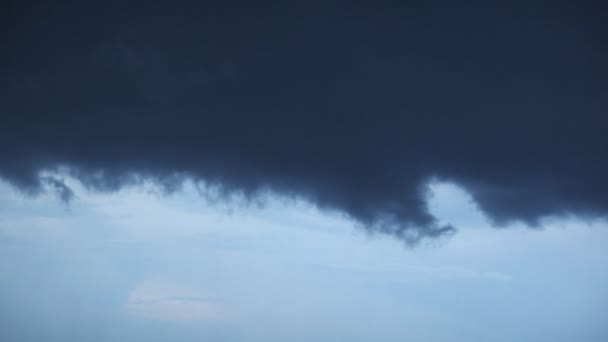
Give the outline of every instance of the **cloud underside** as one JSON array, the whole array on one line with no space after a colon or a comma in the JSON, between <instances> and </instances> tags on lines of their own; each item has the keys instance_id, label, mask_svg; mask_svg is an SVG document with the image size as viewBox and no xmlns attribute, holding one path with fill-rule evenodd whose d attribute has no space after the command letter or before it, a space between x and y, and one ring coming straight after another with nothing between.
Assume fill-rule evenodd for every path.
<instances>
[{"instance_id":1,"label":"cloud underside","mask_svg":"<svg viewBox=\"0 0 608 342\"><path fill-rule=\"evenodd\" d=\"M300 8L230 9L210 4L203 8L163 7L154 2L146 6L105 4L102 8L81 8L52 5L22 8L16 5L2 15L2 42L0 112L0 175L25 191L36 192L47 183L69 201L73 193L59 179L39 176L41 171L65 167L88 187L109 192L142 178L155 180L170 190L186 178L205 181L226 193L240 193L252 198L265 191L303 198L322 208L343 212L372 231L381 231L409 240L442 235L454 228L440 225L428 211L425 200L426 186L432 180L452 181L468 190L482 211L498 225L517 220L534 225L544 216L572 214L587 217L604 217L608 212L608 152L607 48L597 37L606 26L596 9L576 7L558 9L434 8Z\"/></svg>"}]
</instances>

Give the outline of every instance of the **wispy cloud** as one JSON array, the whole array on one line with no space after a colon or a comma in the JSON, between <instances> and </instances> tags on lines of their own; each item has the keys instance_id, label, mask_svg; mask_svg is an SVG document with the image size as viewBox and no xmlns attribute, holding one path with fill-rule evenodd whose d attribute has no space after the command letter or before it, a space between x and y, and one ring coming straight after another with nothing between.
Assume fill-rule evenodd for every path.
<instances>
[{"instance_id":1,"label":"wispy cloud","mask_svg":"<svg viewBox=\"0 0 608 342\"><path fill-rule=\"evenodd\" d=\"M126 307L129 312L143 318L172 322L191 322L217 320L225 316L223 310L211 296L203 289L179 283L153 280L147 280L137 285L130 293L127 300Z\"/></svg>"}]
</instances>

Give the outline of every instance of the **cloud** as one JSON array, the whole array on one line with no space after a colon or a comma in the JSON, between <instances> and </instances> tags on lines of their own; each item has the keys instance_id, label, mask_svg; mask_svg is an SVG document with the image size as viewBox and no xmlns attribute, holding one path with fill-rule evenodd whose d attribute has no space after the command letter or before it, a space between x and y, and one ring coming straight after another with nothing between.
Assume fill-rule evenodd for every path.
<instances>
[{"instance_id":1,"label":"cloud","mask_svg":"<svg viewBox=\"0 0 608 342\"><path fill-rule=\"evenodd\" d=\"M180 322L184 323L191 322L216 320L222 317L222 311L212 298L201 289L192 287L180 283L153 280L148 280L137 285L129 294L126 306L128 311L138 316L150 319L172 322Z\"/></svg>"},{"instance_id":2,"label":"cloud","mask_svg":"<svg viewBox=\"0 0 608 342\"><path fill-rule=\"evenodd\" d=\"M38 178L42 184L47 187L59 197L59 199L65 203L69 203L73 199L74 195L74 191L67 185L65 183L63 179L52 175L42 175Z\"/></svg>"},{"instance_id":3,"label":"cloud","mask_svg":"<svg viewBox=\"0 0 608 342\"><path fill-rule=\"evenodd\" d=\"M64 168L91 189L110 190L144 179L153 180L173 191L185 177L203 182L220 193L253 198L268 191L307 200L321 208L343 212L371 231L387 233L411 242L452 232L455 227L441 225L428 211L425 197L430 180L449 181L466 189L482 211L498 225L518 220L535 226L545 216L562 215L605 217L608 210L608 161L606 79L608 52L599 37L606 29L601 9L575 4L534 8L531 4L501 8L491 4L472 6L377 5L315 8L311 5L280 4L266 8L245 8L207 2L189 7L150 2L87 4L22 6L15 4L2 13L0 72L0 175L26 192L36 193L44 187L40 172ZM60 180L46 180L67 202L72 194Z\"/></svg>"}]
</instances>

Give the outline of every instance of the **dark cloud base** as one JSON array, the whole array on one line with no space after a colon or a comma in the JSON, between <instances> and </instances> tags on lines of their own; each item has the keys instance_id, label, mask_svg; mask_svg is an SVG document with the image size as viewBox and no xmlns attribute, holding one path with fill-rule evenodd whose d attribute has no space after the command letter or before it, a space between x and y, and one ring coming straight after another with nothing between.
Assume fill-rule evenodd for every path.
<instances>
[{"instance_id":1,"label":"dark cloud base","mask_svg":"<svg viewBox=\"0 0 608 342\"><path fill-rule=\"evenodd\" d=\"M67 201L73 194L60 180L39 178L39 171L64 166L86 185L99 190L112 190L145 176L171 187L179 184L181 175L251 196L264 190L304 198L320 207L342 211L374 231L383 231L408 240L441 235L454 229L440 226L427 210L424 196L427 182L436 179L454 182L469 190L481 209L498 225L517 219L533 225L542 217L553 215L607 216L608 210L608 138L608 49L605 5L581 2L497 6L486 3L427 5L388 2L344 7L283 4L256 8L245 2L185 6L154 1L122 3L82 1L70 4L55 2L9 2L0 19L0 73L0 175L25 191L37 192L45 181Z\"/></svg>"}]
</instances>

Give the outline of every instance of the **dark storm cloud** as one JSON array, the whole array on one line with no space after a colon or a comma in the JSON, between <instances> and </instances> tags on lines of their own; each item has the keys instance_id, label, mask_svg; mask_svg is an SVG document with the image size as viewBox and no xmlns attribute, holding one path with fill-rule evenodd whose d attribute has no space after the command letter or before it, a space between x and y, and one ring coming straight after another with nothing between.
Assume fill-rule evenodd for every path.
<instances>
[{"instance_id":1,"label":"dark storm cloud","mask_svg":"<svg viewBox=\"0 0 608 342\"><path fill-rule=\"evenodd\" d=\"M434 179L456 182L470 191L482 210L498 224L517 219L533 224L543 216L573 214L596 217L608 214L607 108L608 53L605 6L577 1L496 5L488 1L473 3L370 2L337 6L276 2L271 6L252 6L250 2L184 3L82 1L67 5L49 1L40 3L14 2L1 11L0 175L28 192L41 188L40 170L66 166L90 187L108 190L145 176L173 186L182 174L230 190L252 195L265 190L306 198L320 207L342 211L371 229L383 231L408 239L440 235L453 229L439 226L427 210L424 198L426 184ZM58 189L68 200L71 194L60 185Z\"/></svg>"}]
</instances>

